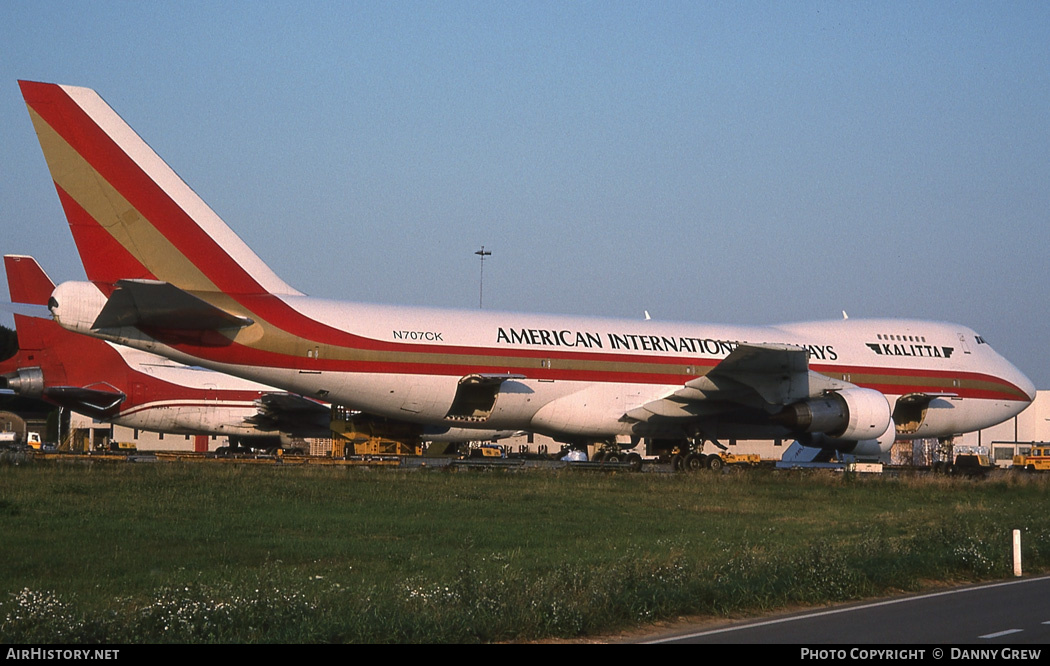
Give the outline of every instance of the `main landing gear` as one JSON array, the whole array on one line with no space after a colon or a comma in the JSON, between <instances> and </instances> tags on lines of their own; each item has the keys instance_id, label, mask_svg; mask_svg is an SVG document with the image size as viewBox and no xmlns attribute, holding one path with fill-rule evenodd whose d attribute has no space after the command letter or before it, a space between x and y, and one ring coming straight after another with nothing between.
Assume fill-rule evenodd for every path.
<instances>
[{"instance_id":1,"label":"main landing gear","mask_svg":"<svg viewBox=\"0 0 1050 666\"><path fill-rule=\"evenodd\" d=\"M592 457L590 461L595 462L611 464L626 463L630 465L631 469L637 471L641 469L642 463L642 457L638 453L631 451L625 451L620 445L615 442L606 442L601 444Z\"/></svg>"},{"instance_id":2,"label":"main landing gear","mask_svg":"<svg viewBox=\"0 0 1050 666\"><path fill-rule=\"evenodd\" d=\"M706 442L709 441L718 448L725 449L717 440L707 440L701 437L664 443L657 439L652 445L659 453L663 448L667 452L660 454L661 459L668 459L674 471L696 472L707 469L714 471L721 471L725 465L725 460L720 453L705 454L703 450Z\"/></svg>"}]
</instances>

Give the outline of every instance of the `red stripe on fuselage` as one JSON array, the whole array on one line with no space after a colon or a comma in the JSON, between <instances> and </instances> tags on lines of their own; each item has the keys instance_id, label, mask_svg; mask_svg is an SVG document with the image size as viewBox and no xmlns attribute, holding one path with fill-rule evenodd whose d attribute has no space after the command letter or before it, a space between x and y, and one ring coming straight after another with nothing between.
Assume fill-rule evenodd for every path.
<instances>
[{"instance_id":1,"label":"red stripe on fuselage","mask_svg":"<svg viewBox=\"0 0 1050 666\"><path fill-rule=\"evenodd\" d=\"M699 375L654 373L605 370L557 369L557 361L570 359L528 350L498 350L457 347L458 355L449 348L425 346L432 353L444 353L463 358L440 363L315 359L261 350L234 343L223 348L223 354L216 356L215 349L181 344L172 347L191 356L226 364L309 372L373 374L409 374L458 377L481 373L504 373L521 374L531 380L546 380L663 385L682 385ZM829 374L877 375L883 380L876 382L856 382L860 386L876 389L888 394L929 393L956 393L961 397L1000 399L1012 401L1022 400L1023 391L999 378L978 373L850 366L816 366L811 366L814 371ZM482 355L525 358L552 358L553 368L539 368L511 363L500 365L482 365L470 362L470 355ZM640 361L679 366L715 366L721 359L702 360L659 357L620 357L623 361L636 363ZM1001 390L978 388L954 387L946 384L955 379L988 383L1000 386ZM577 353L572 357L607 361L612 354L588 355ZM921 379L927 382L892 382L895 377Z\"/></svg>"}]
</instances>

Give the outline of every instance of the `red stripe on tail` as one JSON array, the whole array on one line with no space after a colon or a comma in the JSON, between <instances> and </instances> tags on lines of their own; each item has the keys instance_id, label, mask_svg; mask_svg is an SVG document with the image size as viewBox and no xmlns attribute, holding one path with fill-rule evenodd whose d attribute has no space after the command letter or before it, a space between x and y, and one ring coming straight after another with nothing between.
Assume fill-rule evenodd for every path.
<instances>
[{"instance_id":1,"label":"red stripe on tail","mask_svg":"<svg viewBox=\"0 0 1050 666\"><path fill-rule=\"evenodd\" d=\"M223 292L230 294L260 294L266 291L140 167L59 85L21 81L20 85L27 104L144 217ZM179 276L157 275L157 279L179 284Z\"/></svg>"}]
</instances>

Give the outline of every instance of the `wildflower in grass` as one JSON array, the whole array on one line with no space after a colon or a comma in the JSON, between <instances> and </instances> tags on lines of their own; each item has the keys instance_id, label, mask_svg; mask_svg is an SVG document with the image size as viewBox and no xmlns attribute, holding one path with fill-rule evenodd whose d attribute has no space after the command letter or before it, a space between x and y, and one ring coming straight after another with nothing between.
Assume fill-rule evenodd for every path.
<instances>
[{"instance_id":1,"label":"wildflower in grass","mask_svg":"<svg viewBox=\"0 0 1050 666\"><path fill-rule=\"evenodd\" d=\"M43 640L58 642L65 640L74 640L81 635L84 623L71 604L64 601L52 591L40 591L25 588L11 595L11 599L4 605L3 621L0 625L0 634L7 640L15 642L27 642Z\"/></svg>"}]
</instances>

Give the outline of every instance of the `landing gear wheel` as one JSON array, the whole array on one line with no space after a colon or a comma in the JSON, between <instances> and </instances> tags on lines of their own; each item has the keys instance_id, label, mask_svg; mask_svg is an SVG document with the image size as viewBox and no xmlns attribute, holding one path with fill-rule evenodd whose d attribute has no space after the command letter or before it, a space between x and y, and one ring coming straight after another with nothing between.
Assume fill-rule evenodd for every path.
<instances>
[{"instance_id":1,"label":"landing gear wheel","mask_svg":"<svg viewBox=\"0 0 1050 666\"><path fill-rule=\"evenodd\" d=\"M724 466L724 461L720 456L716 455L710 455L707 459L707 467L714 472L718 472L722 470Z\"/></svg>"},{"instance_id":2,"label":"landing gear wheel","mask_svg":"<svg viewBox=\"0 0 1050 666\"><path fill-rule=\"evenodd\" d=\"M610 463L619 463L622 459L620 454L613 452L604 455L603 462Z\"/></svg>"},{"instance_id":3,"label":"landing gear wheel","mask_svg":"<svg viewBox=\"0 0 1050 666\"><path fill-rule=\"evenodd\" d=\"M640 471L642 466L642 460L641 456L637 453L628 453L624 462L628 463L633 471Z\"/></svg>"},{"instance_id":4,"label":"landing gear wheel","mask_svg":"<svg viewBox=\"0 0 1050 666\"><path fill-rule=\"evenodd\" d=\"M597 451L590 460L593 462L602 462L606 454L602 451Z\"/></svg>"},{"instance_id":5,"label":"landing gear wheel","mask_svg":"<svg viewBox=\"0 0 1050 666\"><path fill-rule=\"evenodd\" d=\"M675 454L671 457L670 464L671 462L672 471L676 472L683 471L683 456L679 454Z\"/></svg>"},{"instance_id":6,"label":"landing gear wheel","mask_svg":"<svg viewBox=\"0 0 1050 666\"><path fill-rule=\"evenodd\" d=\"M686 455L683 461L683 469L690 472L701 471L704 467L704 458L703 454L691 453Z\"/></svg>"}]
</instances>

